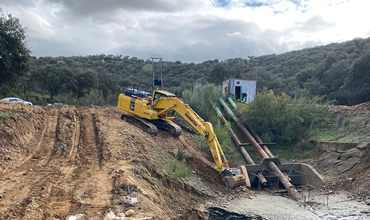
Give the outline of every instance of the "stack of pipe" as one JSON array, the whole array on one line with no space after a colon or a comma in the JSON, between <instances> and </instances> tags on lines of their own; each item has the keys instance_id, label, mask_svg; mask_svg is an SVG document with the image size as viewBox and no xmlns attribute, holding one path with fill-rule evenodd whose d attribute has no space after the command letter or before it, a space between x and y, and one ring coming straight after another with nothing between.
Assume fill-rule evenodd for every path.
<instances>
[{"instance_id":1,"label":"stack of pipe","mask_svg":"<svg viewBox=\"0 0 370 220\"><path fill-rule=\"evenodd\" d=\"M220 98L220 102L223 107L230 116L236 123L239 128L241 129L248 139L252 145L264 160L266 158L270 158L270 156L264 150L265 148L269 152L268 148L265 145L264 149L257 143L257 142L250 132L245 128L241 122L228 106L223 100L224 99ZM299 193L294 186L290 183L289 179L285 176L273 161L268 162L270 168L274 174L280 181L287 190L289 195L290 195L294 198L298 199L301 197ZM262 143L262 141L259 142ZM270 153L272 156L271 152Z\"/></svg>"}]
</instances>

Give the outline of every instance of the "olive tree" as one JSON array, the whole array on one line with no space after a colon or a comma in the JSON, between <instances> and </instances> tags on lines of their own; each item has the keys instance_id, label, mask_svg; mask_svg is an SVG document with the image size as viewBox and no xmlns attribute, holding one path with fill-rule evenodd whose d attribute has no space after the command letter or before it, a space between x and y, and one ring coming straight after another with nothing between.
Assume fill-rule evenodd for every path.
<instances>
[{"instance_id":1,"label":"olive tree","mask_svg":"<svg viewBox=\"0 0 370 220\"><path fill-rule=\"evenodd\" d=\"M18 19L9 14L6 15L0 14L0 92L4 93L17 86L27 75L29 70L30 54L30 50L27 48L26 41L25 29L21 26Z\"/></svg>"}]
</instances>

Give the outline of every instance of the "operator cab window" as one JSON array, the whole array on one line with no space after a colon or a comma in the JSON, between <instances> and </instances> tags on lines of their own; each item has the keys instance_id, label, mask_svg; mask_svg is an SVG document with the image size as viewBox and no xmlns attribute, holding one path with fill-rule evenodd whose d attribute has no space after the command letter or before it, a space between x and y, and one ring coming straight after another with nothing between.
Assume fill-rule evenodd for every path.
<instances>
[{"instance_id":1,"label":"operator cab window","mask_svg":"<svg viewBox=\"0 0 370 220\"><path fill-rule=\"evenodd\" d=\"M154 97L153 101L157 101L158 100L162 97L167 97L167 96L161 93L156 92L154 96Z\"/></svg>"}]
</instances>

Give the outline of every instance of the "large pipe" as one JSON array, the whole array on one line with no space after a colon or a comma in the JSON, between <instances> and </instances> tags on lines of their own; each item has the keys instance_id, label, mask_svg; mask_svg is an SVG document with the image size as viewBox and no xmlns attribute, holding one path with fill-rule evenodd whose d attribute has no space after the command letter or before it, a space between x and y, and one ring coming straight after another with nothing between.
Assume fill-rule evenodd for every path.
<instances>
[{"instance_id":1,"label":"large pipe","mask_svg":"<svg viewBox=\"0 0 370 220\"><path fill-rule=\"evenodd\" d=\"M263 141L257 133L252 129L251 128L248 124L249 123L245 123L246 126L248 130L252 135L258 142L259 143L263 143ZM262 144L262 147L266 153L267 153L269 157L273 158L274 156L270 151L268 147L266 145Z\"/></svg>"},{"instance_id":2,"label":"large pipe","mask_svg":"<svg viewBox=\"0 0 370 220\"><path fill-rule=\"evenodd\" d=\"M259 143L263 143L262 139L259 136L246 122L245 124L248 130L252 135ZM233 101L231 97L227 97L227 100L234 110L237 110L237 106L235 102ZM266 145L262 145L262 147L266 153L267 153L269 157L273 158L274 156L270 151Z\"/></svg>"},{"instance_id":3,"label":"large pipe","mask_svg":"<svg viewBox=\"0 0 370 220\"><path fill-rule=\"evenodd\" d=\"M255 163L246 150L241 145L240 147L241 142L240 141L232 129L227 122L227 121L217 106L213 105L214 109L219 117L223 123L224 125L228 127L229 131L234 142L238 148L246 162L251 165L255 165Z\"/></svg>"},{"instance_id":4,"label":"large pipe","mask_svg":"<svg viewBox=\"0 0 370 220\"><path fill-rule=\"evenodd\" d=\"M231 97L227 97L227 100L233 108L235 110L237 110L237 106L235 102L233 101Z\"/></svg>"},{"instance_id":5,"label":"large pipe","mask_svg":"<svg viewBox=\"0 0 370 220\"><path fill-rule=\"evenodd\" d=\"M257 177L261 186L266 187L268 185L267 181L263 175L261 174L263 173L259 173L258 172Z\"/></svg>"},{"instance_id":6,"label":"large pipe","mask_svg":"<svg viewBox=\"0 0 370 220\"><path fill-rule=\"evenodd\" d=\"M243 132L251 143L252 145L260 155L264 159L269 157L266 153L256 141L250 133L242 124L240 121L230 109L224 101L223 101L221 97L220 100L219 100L221 104L230 115L236 123L238 126ZM289 195L293 196L292 197L297 199L301 197L298 192L295 188L284 175L276 165L274 162L270 161L269 166L272 171L278 178L287 190Z\"/></svg>"},{"instance_id":7,"label":"large pipe","mask_svg":"<svg viewBox=\"0 0 370 220\"><path fill-rule=\"evenodd\" d=\"M245 125L247 129L252 135L259 143L263 143L263 141L257 133L250 127L248 123L245 122ZM270 158L274 158L274 156L266 145L263 144L262 147L263 149L267 154ZM227 100L234 109L235 110L237 110L237 106L234 101L233 101L231 97L227 97ZM283 174L290 182L291 180L287 173L283 172Z\"/></svg>"}]
</instances>

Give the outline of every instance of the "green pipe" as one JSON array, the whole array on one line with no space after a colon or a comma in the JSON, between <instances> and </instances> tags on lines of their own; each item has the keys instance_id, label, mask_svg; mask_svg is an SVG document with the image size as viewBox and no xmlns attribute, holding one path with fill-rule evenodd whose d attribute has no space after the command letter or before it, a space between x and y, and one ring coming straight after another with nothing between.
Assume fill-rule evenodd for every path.
<instances>
[{"instance_id":1,"label":"green pipe","mask_svg":"<svg viewBox=\"0 0 370 220\"><path fill-rule=\"evenodd\" d=\"M232 111L221 97L219 100L219 101L223 107L227 112L233 119L233 120L237 121L237 120L233 112Z\"/></svg>"},{"instance_id":2,"label":"green pipe","mask_svg":"<svg viewBox=\"0 0 370 220\"><path fill-rule=\"evenodd\" d=\"M231 97L227 97L227 100L230 104L234 110L237 110L237 106L235 102L233 101Z\"/></svg>"}]
</instances>

